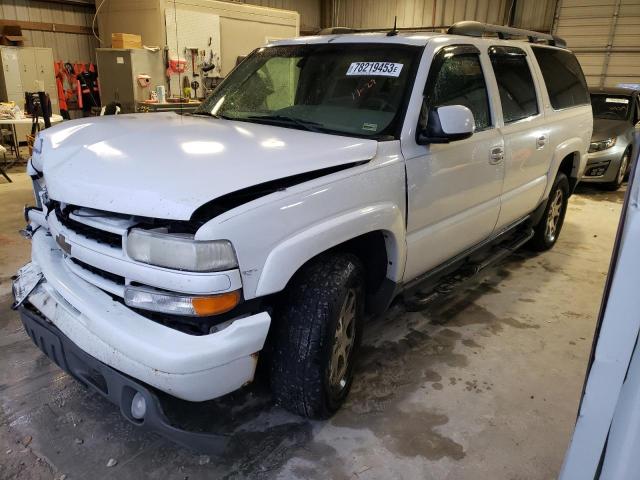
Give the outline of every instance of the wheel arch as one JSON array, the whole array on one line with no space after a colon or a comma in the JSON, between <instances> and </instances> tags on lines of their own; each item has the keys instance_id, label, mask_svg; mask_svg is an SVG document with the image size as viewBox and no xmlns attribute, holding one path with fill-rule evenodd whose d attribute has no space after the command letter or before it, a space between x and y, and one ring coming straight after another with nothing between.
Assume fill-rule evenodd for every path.
<instances>
[{"instance_id":1,"label":"wheel arch","mask_svg":"<svg viewBox=\"0 0 640 480\"><path fill-rule=\"evenodd\" d=\"M561 143L555 150L548 175L547 185L543 198L548 198L549 193L556 177L559 172L563 173L568 177L570 188L570 194L572 194L583 172L584 167L586 163L586 156L581 153L584 149L583 141L578 138L574 138Z\"/></svg>"},{"instance_id":2,"label":"wheel arch","mask_svg":"<svg viewBox=\"0 0 640 480\"><path fill-rule=\"evenodd\" d=\"M272 249L268 256L258 282L256 296L264 296L284 290L297 272L310 262L329 252L342 251L352 253L360 259L365 269L365 277L368 294L368 310L373 311L383 310L391 300L380 301L382 297L392 297L396 286L402 277L406 257L404 220L399 208L391 204L379 204L343 214L305 229L288 238ZM381 307L378 303L385 303Z\"/></svg>"}]
</instances>

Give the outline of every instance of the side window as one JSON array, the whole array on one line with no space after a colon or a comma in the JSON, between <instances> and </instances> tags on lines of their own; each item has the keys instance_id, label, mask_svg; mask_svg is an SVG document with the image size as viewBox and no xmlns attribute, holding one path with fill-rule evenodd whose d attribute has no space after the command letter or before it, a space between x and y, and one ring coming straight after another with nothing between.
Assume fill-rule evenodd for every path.
<instances>
[{"instance_id":1,"label":"side window","mask_svg":"<svg viewBox=\"0 0 640 480\"><path fill-rule=\"evenodd\" d=\"M462 105L468 107L474 115L476 130L486 129L491 126L491 119L487 89L478 53L463 53L455 54L455 46L452 51L447 47L436 56L429 75L425 92L426 105L430 108L449 105Z\"/></svg>"},{"instance_id":2,"label":"side window","mask_svg":"<svg viewBox=\"0 0 640 480\"><path fill-rule=\"evenodd\" d=\"M505 124L529 117L539 113L534 82L528 65L525 52L519 48L511 47L490 47L489 52L493 70L497 81Z\"/></svg>"},{"instance_id":3,"label":"side window","mask_svg":"<svg viewBox=\"0 0 640 480\"><path fill-rule=\"evenodd\" d=\"M575 56L570 52L565 50L540 47L531 47L541 69L542 73L549 95L552 107L557 110L578 105L589 104L589 97L586 82L581 68Z\"/></svg>"}]
</instances>

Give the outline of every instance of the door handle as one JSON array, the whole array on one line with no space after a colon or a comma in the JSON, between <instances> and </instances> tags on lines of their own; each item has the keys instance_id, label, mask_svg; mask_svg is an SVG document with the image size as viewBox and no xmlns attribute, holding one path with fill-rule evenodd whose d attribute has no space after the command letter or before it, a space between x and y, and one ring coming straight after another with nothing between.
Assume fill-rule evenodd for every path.
<instances>
[{"instance_id":1,"label":"door handle","mask_svg":"<svg viewBox=\"0 0 640 480\"><path fill-rule=\"evenodd\" d=\"M504 158L504 149L501 147L493 147L490 152L489 161L490 164L495 165L501 163Z\"/></svg>"},{"instance_id":2,"label":"door handle","mask_svg":"<svg viewBox=\"0 0 640 480\"><path fill-rule=\"evenodd\" d=\"M543 148L546 144L548 139L546 135L540 135L536 140L536 145L537 149L539 149Z\"/></svg>"}]
</instances>

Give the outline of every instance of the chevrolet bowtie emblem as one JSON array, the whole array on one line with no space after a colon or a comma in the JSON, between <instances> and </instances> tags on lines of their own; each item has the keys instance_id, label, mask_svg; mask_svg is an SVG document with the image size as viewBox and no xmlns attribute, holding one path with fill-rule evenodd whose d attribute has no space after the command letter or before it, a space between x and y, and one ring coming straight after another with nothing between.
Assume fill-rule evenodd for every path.
<instances>
[{"instance_id":1,"label":"chevrolet bowtie emblem","mask_svg":"<svg viewBox=\"0 0 640 480\"><path fill-rule=\"evenodd\" d=\"M58 245L62 250L64 252L68 255L71 255L71 244L67 242L65 236L59 233L56 237L56 242Z\"/></svg>"}]
</instances>

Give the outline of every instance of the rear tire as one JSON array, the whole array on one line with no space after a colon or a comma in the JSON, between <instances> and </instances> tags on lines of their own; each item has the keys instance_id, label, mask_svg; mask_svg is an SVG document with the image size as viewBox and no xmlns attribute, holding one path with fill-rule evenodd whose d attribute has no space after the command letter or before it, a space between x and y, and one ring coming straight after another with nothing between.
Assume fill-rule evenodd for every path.
<instances>
[{"instance_id":1,"label":"rear tire","mask_svg":"<svg viewBox=\"0 0 640 480\"><path fill-rule=\"evenodd\" d=\"M631 149L626 149L621 158L619 168L614 181L607 183L603 183L602 187L607 190L614 191L618 190L621 186L627 173L629 167L629 163L631 158Z\"/></svg>"},{"instance_id":2,"label":"rear tire","mask_svg":"<svg viewBox=\"0 0 640 480\"><path fill-rule=\"evenodd\" d=\"M323 256L302 269L294 278L276 320L271 377L271 387L276 403L293 412L308 418L328 418L342 405L350 389L353 377L353 366L361 336L364 311L364 290L363 269L358 258L352 254L336 253Z\"/></svg>"},{"instance_id":3,"label":"rear tire","mask_svg":"<svg viewBox=\"0 0 640 480\"><path fill-rule=\"evenodd\" d=\"M538 224L534 226L534 235L528 245L535 251L545 251L551 249L555 244L558 238L563 224L568 202L570 189L568 179L564 173L559 172L551 189L543 215Z\"/></svg>"}]
</instances>

